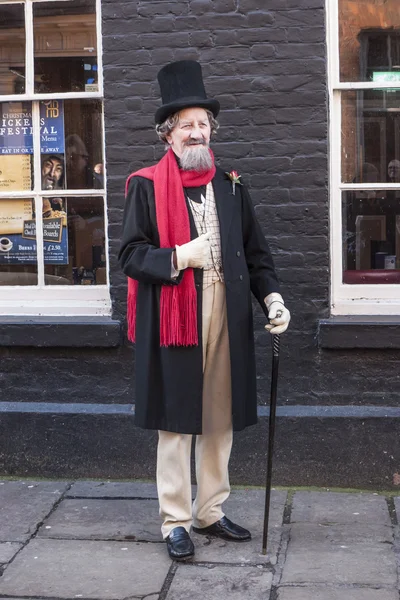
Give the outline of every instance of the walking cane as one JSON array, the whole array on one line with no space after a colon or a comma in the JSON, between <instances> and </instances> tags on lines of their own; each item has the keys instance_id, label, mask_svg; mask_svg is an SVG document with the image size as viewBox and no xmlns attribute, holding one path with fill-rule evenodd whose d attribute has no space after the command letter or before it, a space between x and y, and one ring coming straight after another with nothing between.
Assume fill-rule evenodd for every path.
<instances>
[{"instance_id":1,"label":"walking cane","mask_svg":"<svg viewBox=\"0 0 400 600\"><path fill-rule=\"evenodd\" d=\"M272 363L271 386L270 408L269 419L268 454L267 465L266 488L265 502L264 519L263 540L262 553L266 556L267 550L267 546L268 528L271 490L272 468L273 451L274 445L275 424L277 397L278 370L279 362L280 336L276 334L272 336L272 348L273 352Z\"/></svg>"}]
</instances>

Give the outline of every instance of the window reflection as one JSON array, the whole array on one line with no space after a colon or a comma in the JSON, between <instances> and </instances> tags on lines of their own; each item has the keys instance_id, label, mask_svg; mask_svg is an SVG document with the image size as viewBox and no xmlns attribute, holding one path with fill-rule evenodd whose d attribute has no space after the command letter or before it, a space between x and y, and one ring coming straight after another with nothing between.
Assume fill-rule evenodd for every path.
<instances>
[{"instance_id":1,"label":"window reflection","mask_svg":"<svg viewBox=\"0 0 400 600\"><path fill-rule=\"evenodd\" d=\"M35 92L42 93L77 92L93 92L98 90L97 47L95 7L95 0L77 0L69 2L38 2L33 5L35 46L34 50Z\"/></svg>"},{"instance_id":2,"label":"window reflection","mask_svg":"<svg viewBox=\"0 0 400 600\"><path fill-rule=\"evenodd\" d=\"M43 199L44 233L44 244L46 283L50 285L102 285L107 283L106 272L104 213L104 206L103 199L99 197L89 197L85 198L61 198Z\"/></svg>"},{"instance_id":3,"label":"window reflection","mask_svg":"<svg viewBox=\"0 0 400 600\"><path fill-rule=\"evenodd\" d=\"M347 183L400 182L400 91L367 90L355 92L343 92L342 99L342 180Z\"/></svg>"},{"instance_id":4,"label":"window reflection","mask_svg":"<svg viewBox=\"0 0 400 600\"><path fill-rule=\"evenodd\" d=\"M343 217L344 283L400 283L400 190L387 191L358 190L344 192L342 197ZM372 170L369 165L368 169L371 174Z\"/></svg>"},{"instance_id":5,"label":"window reflection","mask_svg":"<svg viewBox=\"0 0 400 600\"><path fill-rule=\"evenodd\" d=\"M0 199L0 285L37 285L37 257L35 233L34 203L32 199Z\"/></svg>"},{"instance_id":6,"label":"window reflection","mask_svg":"<svg viewBox=\"0 0 400 600\"><path fill-rule=\"evenodd\" d=\"M370 81L387 80L400 82L400 13L398 0L339 0L340 69L340 77L342 81Z\"/></svg>"},{"instance_id":7,"label":"window reflection","mask_svg":"<svg viewBox=\"0 0 400 600\"><path fill-rule=\"evenodd\" d=\"M0 7L0 45L1 49L0 58L0 95L22 94L25 93L25 33L24 10L23 4L6 5L2 4Z\"/></svg>"}]
</instances>

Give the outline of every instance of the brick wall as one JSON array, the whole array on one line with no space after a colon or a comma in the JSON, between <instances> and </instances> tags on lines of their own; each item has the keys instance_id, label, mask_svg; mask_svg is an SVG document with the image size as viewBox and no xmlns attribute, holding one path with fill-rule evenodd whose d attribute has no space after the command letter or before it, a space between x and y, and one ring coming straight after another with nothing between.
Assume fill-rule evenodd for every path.
<instances>
[{"instance_id":1,"label":"brick wall","mask_svg":"<svg viewBox=\"0 0 400 600\"><path fill-rule=\"evenodd\" d=\"M106 133L113 296L117 315L124 314L125 282L115 263L124 201L122 193L125 175L161 157L164 150L154 134L154 113L160 102L156 74L165 63L181 59L197 59L202 65L207 93L221 102L220 127L213 146L218 163L227 170L236 169L249 185L258 216L270 242L283 288L283 294L293 316L290 334L283 341L283 370L281 398L293 403L308 401L310 382L319 378L316 356L315 338L318 318L328 316L328 268L327 133L325 19L323 0L272 0L262 3L257 0L196 0L124 2L103 1ZM270 339L263 329L264 320L258 311L256 324L260 385L260 401L265 401L269 369L266 365L267 349Z\"/></svg>"}]
</instances>

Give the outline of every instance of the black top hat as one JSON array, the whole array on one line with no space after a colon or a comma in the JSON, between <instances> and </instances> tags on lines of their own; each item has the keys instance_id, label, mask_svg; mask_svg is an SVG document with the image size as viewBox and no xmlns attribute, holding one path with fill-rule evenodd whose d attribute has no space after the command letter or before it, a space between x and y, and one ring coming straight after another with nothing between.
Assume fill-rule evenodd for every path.
<instances>
[{"instance_id":1,"label":"black top hat","mask_svg":"<svg viewBox=\"0 0 400 600\"><path fill-rule=\"evenodd\" d=\"M216 118L220 109L220 103L215 99L207 99L202 76L201 66L198 62L191 60L183 60L168 64L159 71L158 77L163 105L156 111L155 120L157 124L164 122L170 115L185 108L194 107L199 107L210 110Z\"/></svg>"}]
</instances>

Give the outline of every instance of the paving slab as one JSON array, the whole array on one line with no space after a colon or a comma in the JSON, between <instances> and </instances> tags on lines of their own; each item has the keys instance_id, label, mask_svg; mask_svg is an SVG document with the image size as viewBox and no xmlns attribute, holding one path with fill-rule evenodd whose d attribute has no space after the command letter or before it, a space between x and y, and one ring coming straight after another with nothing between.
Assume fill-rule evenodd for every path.
<instances>
[{"instance_id":1,"label":"paving slab","mask_svg":"<svg viewBox=\"0 0 400 600\"><path fill-rule=\"evenodd\" d=\"M390 525L391 522L386 499L382 496L370 494L354 493L313 492L301 491L295 493L292 504L291 522L342 523L368 523Z\"/></svg>"},{"instance_id":2,"label":"paving slab","mask_svg":"<svg viewBox=\"0 0 400 600\"><path fill-rule=\"evenodd\" d=\"M2 564L10 561L17 552L19 551L23 544L14 542L0 542L0 564Z\"/></svg>"},{"instance_id":3,"label":"paving slab","mask_svg":"<svg viewBox=\"0 0 400 600\"><path fill-rule=\"evenodd\" d=\"M69 484L65 482L10 481L0 481L0 541L25 542L35 531L37 527L49 513L54 505L65 491Z\"/></svg>"},{"instance_id":4,"label":"paving slab","mask_svg":"<svg viewBox=\"0 0 400 600\"><path fill-rule=\"evenodd\" d=\"M299 523L291 526L289 543L281 583L313 583L369 585L396 587L397 579L396 563L392 543L393 537L391 528L380 525L373 526L364 524L322 525L310 523Z\"/></svg>"},{"instance_id":5,"label":"paving slab","mask_svg":"<svg viewBox=\"0 0 400 600\"><path fill-rule=\"evenodd\" d=\"M120 540L162 542L161 523L158 510L158 501L154 500L88 499L84 499L67 499L62 501L38 531L38 538L54 538L98 540Z\"/></svg>"},{"instance_id":6,"label":"paving slab","mask_svg":"<svg viewBox=\"0 0 400 600\"><path fill-rule=\"evenodd\" d=\"M263 515L264 511L265 497L263 490L234 490L223 506L224 511L231 520L249 529L252 534L252 541L243 543L226 542L217 538L213 538L192 533L192 538L196 546L195 562L217 562L247 564L263 564L268 563L275 564L281 538L283 514L288 492L273 490L271 494L270 525L269 529L267 555L262 555Z\"/></svg>"},{"instance_id":7,"label":"paving slab","mask_svg":"<svg viewBox=\"0 0 400 600\"><path fill-rule=\"evenodd\" d=\"M72 598L77 597L113 600L130 597L138 597L153 594L157 598L171 564L163 544L148 543L146 544L132 543L33 539L6 569L0 580L0 595L16 597L23 596L33 597Z\"/></svg>"},{"instance_id":8,"label":"paving slab","mask_svg":"<svg viewBox=\"0 0 400 600\"><path fill-rule=\"evenodd\" d=\"M272 579L272 574L264 569L255 567L244 567L240 568L225 566L215 566L211 567L182 565L178 567L165 600L206 600L245 600L268 600Z\"/></svg>"},{"instance_id":9,"label":"paving slab","mask_svg":"<svg viewBox=\"0 0 400 600\"><path fill-rule=\"evenodd\" d=\"M398 592L395 590L359 588L344 588L342 587L334 589L310 587L301 587L279 588L278 593L278 600L367 600L398 600Z\"/></svg>"}]
</instances>

